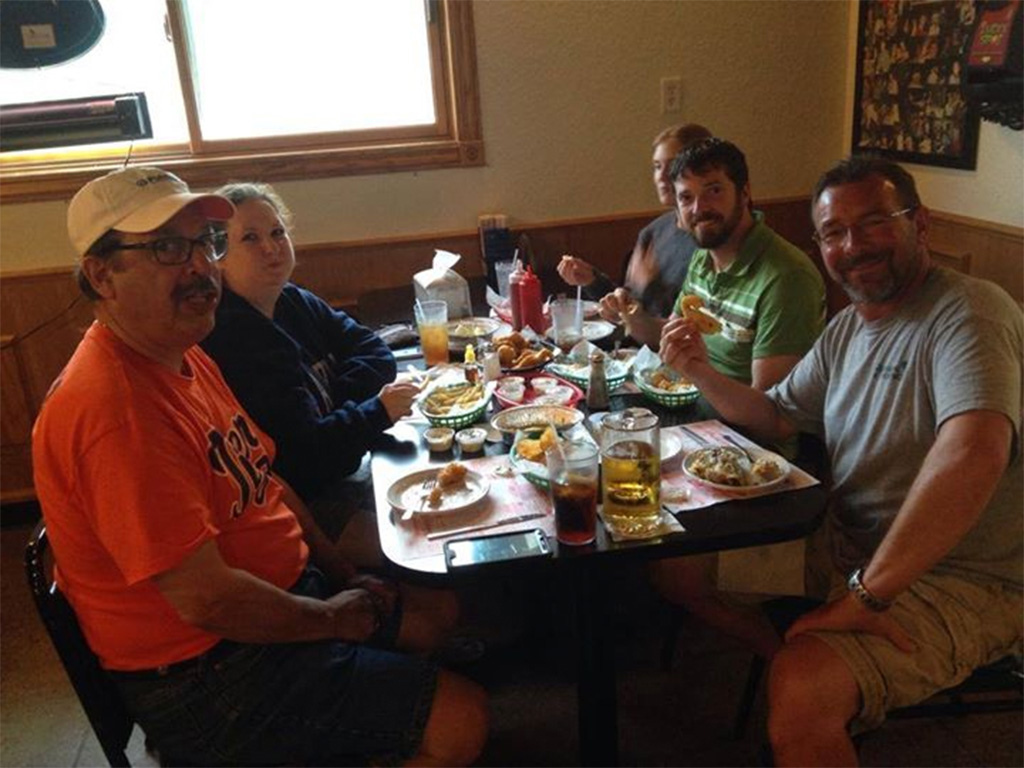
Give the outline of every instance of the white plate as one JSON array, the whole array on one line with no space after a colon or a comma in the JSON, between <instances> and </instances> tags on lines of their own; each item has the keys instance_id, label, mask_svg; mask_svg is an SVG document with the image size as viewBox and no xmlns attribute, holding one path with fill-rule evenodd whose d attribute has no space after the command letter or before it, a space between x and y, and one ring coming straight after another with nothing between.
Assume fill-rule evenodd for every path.
<instances>
[{"instance_id":1,"label":"white plate","mask_svg":"<svg viewBox=\"0 0 1024 768\"><path fill-rule=\"evenodd\" d=\"M596 320L584 320L582 324L582 335L585 340L592 342L597 341L611 335L615 330L615 326L611 323L602 319ZM553 327L548 329L547 334L549 338L554 339L554 332Z\"/></svg>"},{"instance_id":2,"label":"white plate","mask_svg":"<svg viewBox=\"0 0 1024 768\"><path fill-rule=\"evenodd\" d=\"M448 333L449 350L455 352L463 352L468 344L472 343L477 347L481 342L485 342L503 325L500 321L493 318L481 317L469 317L450 321L446 325Z\"/></svg>"},{"instance_id":3,"label":"white plate","mask_svg":"<svg viewBox=\"0 0 1024 768\"><path fill-rule=\"evenodd\" d=\"M681 457L684 443L681 437L674 432L663 431L660 435L660 460L662 472L673 471L678 468L678 463ZM609 415L609 412L597 412L587 417L588 427L591 434L599 444L601 440L602 424L605 417Z\"/></svg>"},{"instance_id":4,"label":"white plate","mask_svg":"<svg viewBox=\"0 0 1024 768\"><path fill-rule=\"evenodd\" d=\"M690 479L699 484L724 493L736 495L745 495L753 493L760 493L766 490L771 489L783 483L789 475L790 465L786 460L777 454L766 450L748 447L747 451L755 461L762 459L769 460L777 464L780 469L780 475L774 479L765 483L741 485L719 484L703 478L692 470L693 464L701 457L712 451L723 450L733 454L738 454L738 450L732 446L723 445L697 449L688 453L683 462L683 470ZM745 465L747 460L741 457L741 462Z\"/></svg>"},{"instance_id":5,"label":"white plate","mask_svg":"<svg viewBox=\"0 0 1024 768\"><path fill-rule=\"evenodd\" d=\"M585 339L592 342L605 338L615 332L615 326L611 323L602 319L583 321L582 333Z\"/></svg>"},{"instance_id":6,"label":"white plate","mask_svg":"<svg viewBox=\"0 0 1024 768\"><path fill-rule=\"evenodd\" d=\"M446 325L450 337L454 337L469 342L488 337L501 327L501 322L493 318L483 317L468 317L449 321Z\"/></svg>"},{"instance_id":7,"label":"white plate","mask_svg":"<svg viewBox=\"0 0 1024 768\"><path fill-rule=\"evenodd\" d=\"M660 435L661 468L663 473L668 469L671 470L678 468L678 461L681 455L683 446L683 440L679 435L673 432L666 432L662 431Z\"/></svg>"},{"instance_id":8,"label":"white plate","mask_svg":"<svg viewBox=\"0 0 1024 768\"><path fill-rule=\"evenodd\" d=\"M485 477L471 470L467 471L462 483L446 488L439 506L431 507L426 500L429 490L424 491L424 482L435 477L443 467L437 467L414 472L395 481L388 489L387 498L392 507L403 512L410 509L418 513L445 513L463 510L482 500L489 493L489 482Z\"/></svg>"}]
</instances>

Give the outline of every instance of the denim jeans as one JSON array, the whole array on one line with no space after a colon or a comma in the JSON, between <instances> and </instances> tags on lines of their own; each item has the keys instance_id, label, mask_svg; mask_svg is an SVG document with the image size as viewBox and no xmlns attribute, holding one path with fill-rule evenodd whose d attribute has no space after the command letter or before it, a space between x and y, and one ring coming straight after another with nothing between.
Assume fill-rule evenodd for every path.
<instances>
[{"instance_id":1,"label":"denim jeans","mask_svg":"<svg viewBox=\"0 0 1024 768\"><path fill-rule=\"evenodd\" d=\"M436 668L425 660L381 649L335 641L262 645L223 642L192 663L174 666L165 674L114 673L127 705L166 762L180 761L200 765L365 764L397 763L417 752L430 711L436 684ZM322 589L316 574L308 573L292 591L318 597Z\"/></svg>"}]
</instances>

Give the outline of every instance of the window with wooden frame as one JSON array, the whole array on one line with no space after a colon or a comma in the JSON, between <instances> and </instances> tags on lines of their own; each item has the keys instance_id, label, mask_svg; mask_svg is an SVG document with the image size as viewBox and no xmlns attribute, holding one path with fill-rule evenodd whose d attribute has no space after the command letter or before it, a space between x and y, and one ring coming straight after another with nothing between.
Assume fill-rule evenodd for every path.
<instances>
[{"instance_id":1,"label":"window with wooden frame","mask_svg":"<svg viewBox=\"0 0 1024 768\"><path fill-rule=\"evenodd\" d=\"M5 153L0 158L0 201L14 202L68 197L89 179L127 162L160 165L198 186L214 186L234 177L273 180L482 165L484 158L479 109L471 0L165 0L102 0L108 28L93 50L66 64L36 70L0 72L0 88L5 103L19 103L17 86L34 101L116 93L146 92L154 138L132 142Z\"/></svg>"}]
</instances>

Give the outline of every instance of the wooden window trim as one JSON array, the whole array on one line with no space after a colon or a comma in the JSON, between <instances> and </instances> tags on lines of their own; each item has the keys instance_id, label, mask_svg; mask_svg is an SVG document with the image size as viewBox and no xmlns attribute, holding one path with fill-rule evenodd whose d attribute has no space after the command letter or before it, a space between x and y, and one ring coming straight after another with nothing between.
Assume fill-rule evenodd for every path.
<instances>
[{"instance_id":1,"label":"wooden window trim","mask_svg":"<svg viewBox=\"0 0 1024 768\"><path fill-rule=\"evenodd\" d=\"M263 181L315 178L415 170L480 166L484 164L484 146L481 127L472 0L440 0L434 5L439 17L436 25L437 45L433 46L433 65L441 67L442 76L434 79L440 113L437 126L413 126L397 130L349 132L341 142L336 134L320 134L259 141L203 141L195 127L194 98L186 92L186 111L193 137L192 144L138 149L132 153L132 162L158 165L175 173L196 187L215 187L230 178L257 178ZM11 163L0 166L0 204L66 199L88 181L125 163L122 149L102 157L19 164ZM182 58L182 34L174 35L183 89L191 90L190 76ZM176 4L170 3L172 24L181 30Z\"/></svg>"}]
</instances>

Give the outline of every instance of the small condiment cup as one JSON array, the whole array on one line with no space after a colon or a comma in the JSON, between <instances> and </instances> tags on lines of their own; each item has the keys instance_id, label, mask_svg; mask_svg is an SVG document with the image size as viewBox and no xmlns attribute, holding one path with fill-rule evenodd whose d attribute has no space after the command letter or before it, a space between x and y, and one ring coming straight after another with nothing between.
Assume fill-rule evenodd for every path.
<instances>
[{"instance_id":1,"label":"small condiment cup","mask_svg":"<svg viewBox=\"0 0 1024 768\"><path fill-rule=\"evenodd\" d=\"M463 453L476 453L482 451L487 434L485 429L478 427L471 427L459 431L455 437Z\"/></svg>"},{"instance_id":2,"label":"small condiment cup","mask_svg":"<svg viewBox=\"0 0 1024 768\"><path fill-rule=\"evenodd\" d=\"M521 380L519 383L504 384L506 383L499 384L498 393L503 397L508 400L521 403L525 396L525 386Z\"/></svg>"},{"instance_id":3,"label":"small condiment cup","mask_svg":"<svg viewBox=\"0 0 1024 768\"><path fill-rule=\"evenodd\" d=\"M450 450L452 446L455 433L453 429L445 427L433 427L426 430L423 434L428 445L428 449L432 452L442 452Z\"/></svg>"},{"instance_id":4,"label":"small condiment cup","mask_svg":"<svg viewBox=\"0 0 1024 768\"><path fill-rule=\"evenodd\" d=\"M559 382L554 378L547 376L539 376L531 379L531 385L538 393L545 394L549 392L556 387L559 386Z\"/></svg>"}]
</instances>

